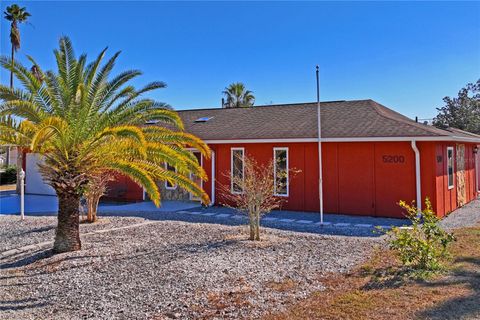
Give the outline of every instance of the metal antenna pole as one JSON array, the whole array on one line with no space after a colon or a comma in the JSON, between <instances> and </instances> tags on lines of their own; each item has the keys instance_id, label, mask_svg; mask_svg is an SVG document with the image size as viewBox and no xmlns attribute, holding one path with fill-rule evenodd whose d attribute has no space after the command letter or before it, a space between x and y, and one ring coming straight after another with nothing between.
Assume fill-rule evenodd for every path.
<instances>
[{"instance_id":1,"label":"metal antenna pole","mask_svg":"<svg viewBox=\"0 0 480 320\"><path fill-rule=\"evenodd\" d=\"M322 156L321 133L321 120L320 97L320 92L319 71L319 67L317 64L316 69L316 74L317 96L317 108L318 120L317 118L318 126L318 146L319 168L319 195L320 217L320 225L323 226L323 183L322 174L323 176L322 169Z\"/></svg>"}]
</instances>

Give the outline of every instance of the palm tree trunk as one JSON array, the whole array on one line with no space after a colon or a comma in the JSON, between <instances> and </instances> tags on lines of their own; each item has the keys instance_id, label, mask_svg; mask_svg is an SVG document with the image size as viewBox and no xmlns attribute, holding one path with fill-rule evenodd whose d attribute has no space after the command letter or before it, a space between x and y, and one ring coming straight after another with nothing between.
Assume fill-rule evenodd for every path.
<instances>
[{"instance_id":1,"label":"palm tree trunk","mask_svg":"<svg viewBox=\"0 0 480 320\"><path fill-rule=\"evenodd\" d=\"M57 192L59 204L58 221L53 251L57 253L76 251L81 249L81 243L79 233L79 211L80 195L76 193L62 192Z\"/></svg>"},{"instance_id":2,"label":"palm tree trunk","mask_svg":"<svg viewBox=\"0 0 480 320\"><path fill-rule=\"evenodd\" d=\"M21 190L21 178L20 174L22 169L23 169L23 150L20 146L16 148L17 152L16 167L17 168L16 173L16 193L19 194L20 194Z\"/></svg>"},{"instance_id":3,"label":"palm tree trunk","mask_svg":"<svg viewBox=\"0 0 480 320\"><path fill-rule=\"evenodd\" d=\"M253 241L254 239L255 241L255 218L252 212L250 212L249 215L249 225L250 233L249 240Z\"/></svg>"},{"instance_id":4,"label":"palm tree trunk","mask_svg":"<svg viewBox=\"0 0 480 320\"><path fill-rule=\"evenodd\" d=\"M255 240L258 241L260 241L260 213L257 212L256 215L256 221L255 219L256 229Z\"/></svg>"},{"instance_id":5,"label":"palm tree trunk","mask_svg":"<svg viewBox=\"0 0 480 320\"><path fill-rule=\"evenodd\" d=\"M11 52L12 64L12 69L14 65L14 55L15 51L13 43L12 44ZM13 71L10 71L10 88L13 89Z\"/></svg>"},{"instance_id":6,"label":"palm tree trunk","mask_svg":"<svg viewBox=\"0 0 480 320\"><path fill-rule=\"evenodd\" d=\"M87 216L87 222L92 223L96 222L97 220L97 211L100 197L96 194L91 197L87 199L87 205L88 209Z\"/></svg>"},{"instance_id":7,"label":"palm tree trunk","mask_svg":"<svg viewBox=\"0 0 480 320\"><path fill-rule=\"evenodd\" d=\"M21 181L20 174L21 170L23 167L23 152L21 148L17 146L17 158L16 165L17 169L16 180L16 193L20 195L21 189ZM14 65L15 54L15 51L13 43L12 44L11 53L12 65L12 69ZM13 89L13 71L10 71L10 88Z\"/></svg>"}]
</instances>

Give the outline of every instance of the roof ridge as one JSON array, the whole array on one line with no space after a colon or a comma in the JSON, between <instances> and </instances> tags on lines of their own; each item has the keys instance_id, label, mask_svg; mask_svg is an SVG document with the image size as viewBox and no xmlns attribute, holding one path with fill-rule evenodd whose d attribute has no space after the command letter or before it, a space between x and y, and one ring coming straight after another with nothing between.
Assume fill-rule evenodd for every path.
<instances>
[{"instance_id":1,"label":"roof ridge","mask_svg":"<svg viewBox=\"0 0 480 320\"><path fill-rule=\"evenodd\" d=\"M250 108L262 108L275 107L288 106L311 105L315 105L318 103L316 102L305 102L301 103L290 103L263 105L255 105ZM237 109L243 110L250 109L248 108L225 108L217 107L215 108L205 108L191 109L187 109L175 110L177 112L200 111L217 110L239 110ZM374 101L370 99L359 99L357 100L338 100L324 101L320 101L320 104L325 104L345 102L352 103L362 101Z\"/></svg>"}]
</instances>

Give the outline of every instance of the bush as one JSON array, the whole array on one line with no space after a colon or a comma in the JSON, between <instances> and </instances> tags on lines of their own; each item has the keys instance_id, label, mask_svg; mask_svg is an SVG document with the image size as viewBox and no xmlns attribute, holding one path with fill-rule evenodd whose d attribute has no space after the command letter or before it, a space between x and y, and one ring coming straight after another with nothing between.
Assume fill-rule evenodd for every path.
<instances>
[{"instance_id":1,"label":"bush","mask_svg":"<svg viewBox=\"0 0 480 320\"><path fill-rule=\"evenodd\" d=\"M448 245L455 240L453 234L447 232L440 227L438 223L439 221L432 209L429 199L425 199L425 209L421 212L413 205L408 205L405 201L400 201L399 205L407 211L406 217L412 222L412 228L407 229L403 228L393 228L390 234L392 236L389 242L390 248L396 252L401 261L404 266L412 268L417 271L425 271L429 272L442 270L443 266L440 260L448 254Z\"/></svg>"},{"instance_id":2,"label":"bush","mask_svg":"<svg viewBox=\"0 0 480 320\"><path fill-rule=\"evenodd\" d=\"M16 183L16 175L17 173L16 166L9 166L5 168L5 171L1 172L0 173L0 185L12 184Z\"/></svg>"}]
</instances>

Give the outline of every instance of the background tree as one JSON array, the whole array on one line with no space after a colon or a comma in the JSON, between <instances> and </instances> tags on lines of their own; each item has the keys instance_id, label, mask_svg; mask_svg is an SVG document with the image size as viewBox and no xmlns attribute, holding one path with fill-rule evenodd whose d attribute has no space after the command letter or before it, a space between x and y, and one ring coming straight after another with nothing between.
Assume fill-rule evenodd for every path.
<instances>
[{"instance_id":1,"label":"background tree","mask_svg":"<svg viewBox=\"0 0 480 320\"><path fill-rule=\"evenodd\" d=\"M12 67L15 60L15 53L20 47L21 43L20 32L18 26L19 23L25 23L31 15L27 12L25 7L20 7L16 4L7 7L4 13L5 19L11 22L10 34L11 50L11 55ZM17 169L16 190L18 194L20 191L20 168L22 168L23 160L23 151L21 147L17 147ZM10 88L13 89L13 73L11 70L10 75Z\"/></svg>"},{"instance_id":2,"label":"background tree","mask_svg":"<svg viewBox=\"0 0 480 320\"><path fill-rule=\"evenodd\" d=\"M274 166L273 161L263 165L259 165L253 158L245 155L244 160L244 177L238 176L231 177L231 183L244 192L240 193L232 193L229 185L220 185L224 199L224 205L228 206L248 215L249 220L250 240L260 241L260 220L262 215L266 214L275 209L279 208L285 199L275 195ZM277 188L282 187L280 184L283 179L277 179ZM293 174L294 170L287 172L283 172L282 175ZM225 175L230 179L230 172Z\"/></svg>"},{"instance_id":3,"label":"background tree","mask_svg":"<svg viewBox=\"0 0 480 320\"><path fill-rule=\"evenodd\" d=\"M470 83L459 91L458 96L453 98L449 97L444 97L445 106L437 109L439 113L434 119L433 124L440 128L452 127L478 134L480 134L480 79L475 83Z\"/></svg>"},{"instance_id":4,"label":"background tree","mask_svg":"<svg viewBox=\"0 0 480 320\"><path fill-rule=\"evenodd\" d=\"M223 93L226 99L224 107L228 108L232 108L249 107L253 106L255 99L252 91L246 90L244 83L236 82L238 83L233 83L228 86Z\"/></svg>"},{"instance_id":5,"label":"background tree","mask_svg":"<svg viewBox=\"0 0 480 320\"><path fill-rule=\"evenodd\" d=\"M20 7L16 4L7 7L4 13L5 19L11 22L10 34L11 50L11 59L13 64L15 60L15 53L20 47L21 43L20 32L18 26L19 23L25 23L30 15L31 14L27 12L25 7ZM13 72L10 72L10 87L13 88Z\"/></svg>"},{"instance_id":6,"label":"background tree","mask_svg":"<svg viewBox=\"0 0 480 320\"><path fill-rule=\"evenodd\" d=\"M111 171L130 177L145 189L154 203L159 206L160 196L156 181L168 181L201 198L205 203L209 202L208 197L202 189L189 179L190 172L205 180L206 174L195 157L185 147L195 147L205 156L209 157L209 147L198 138L183 131L183 124L177 113L169 109L168 105L141 97L146 93L166 86L163 82L153 82L138 90L128 83L142 73L136 70L125 71L113 77L109 77L119 53L113 55L106 63L102 63L106 52L104 49L95 60L88 64L86 55L75 56L70 40L65 37L59 40L59 49L54 51L58 71L43 72L33 58L29 59L36 67L40 77L35 76L21 64L6 57L0 57L0 65L13 73L22 84L23 89L13 89L0 84L0 143L26 145L34 152L43 156L46 162L38 167L44 179L56 192L59 204L57 225L53 252L64 252L82 249L79 234L79 208L80 200L92 176L100 172ZM165 162L177 167L176 172L165 170ZM159 125L144 125L151 120L157 120ZM161 124L168 124L170 130Z\"/></svg>"}]
</instances>

